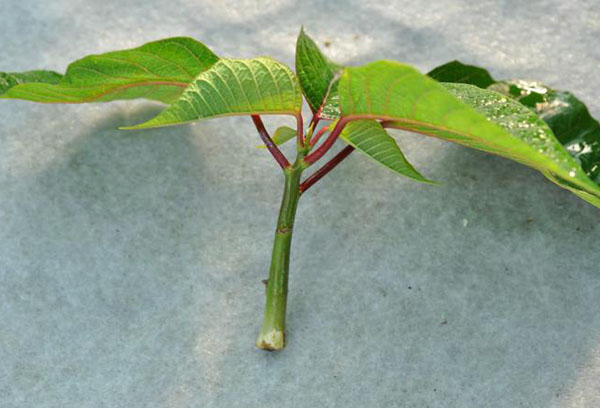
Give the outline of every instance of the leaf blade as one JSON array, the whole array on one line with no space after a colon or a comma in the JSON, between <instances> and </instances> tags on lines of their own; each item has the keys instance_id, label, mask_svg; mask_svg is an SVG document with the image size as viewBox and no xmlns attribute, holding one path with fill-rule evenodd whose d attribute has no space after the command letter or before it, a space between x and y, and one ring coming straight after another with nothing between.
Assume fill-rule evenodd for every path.
<instances>
[{"instance_id":1,"label":"leaf blade","mask_svg":"<svg viewBox=\"0 0 600 408\"><path fill-rule=\"evenodd\" d=\"M364 154L379 164L399 174L417 181L430 184L436 184L421 175L408 161L394 139L387 133L380 123L375 120L369 119L359 120L349 122L344 128L340 135L340 139L351 145L358 151Z\"/></svg>"},{"instance_id":2,"label":"leaf blade","mask_svg":"<svg viewBox=\"0 0 600 408\"><path fill-rule=\"evenodd\" d=\"M342 117L348 119L363 119L367 118L388 120L393 126L434 136L513 159L551 175L554 179L569 180L573 187L600 199L600 190L561 146L545 123L523 106L495 92L483 90L471 85L457 84L445 86L419 73L413 68L403 64L387 61L381 61L356 68L346 68L339 87ZM515 115L505 122L497 115L487 110L493 108L501 103L507 114ZM516 126L522 121L529 131L522 133L509 131L510 126ZM481 103L481 97L486 99Z\"/></svg>"},{"instance_id":3,"label":"leaf blade","mask_svg":"<svg viewBox=\"0 0 600 408\"><path fill-rule=\"evenodd\" d=\"M339 109L337 95L337 88L339 80L338 74L342 71L343 67L329 60L320 50L315 41L311 38L301 28L296 45L296 56L295 63L296 71L302 89L307 101L313 112L321 111L321 116L327 119L336 119L339 115Z\"/></svg>"},{"instance_id":4,"label":"leaf blade","mask_svg":"<svg viewBox=\"0 0 600 408\"><path fill-rule=\"evenodd\" d=\"M33 82L38 83L56 84L60 82L62 75L53 71L48 71L38 70L36 71L29 71L18 73L6 73L0 72L0 96L12 88L21 84Z\"/></svg>"},{"instance_id":5,"label":"leaf blade","mask_svg":"<svg viewBox=\"0 0 600 408\"><path fill-rule=\"evenodd\" d=\"M285 65L266 56L247 60L239 59L221 59L208 70L203 72L190 83L179 99L150 121L122 129L140 129L175 125L192 122L197 120L220 117L242 115L264 114L299 115L302 102L302 95L297 79Z\"/></svg>"},{"instance_id":6,"label":"leaf blade","mask_svg":"<svg viewBox=\"0 0 600 408\"><path fill-rule=\"evenodd\" d=\"M22 99L36 102L51 103L72 103L105 102L121 99L130 99L143 98L168 103L174 101L194 77L214 64L219 58L204 45L190 38L184 37L175 37L148 43L136 48L87 56L70 64L65 74L58 82L50 83L46 81L29 81L11 86L0 97L7 99Z\"/></svg>"},{"instance_id":7,"label":"leaf blade","mask_svg":"<svg viewBox=\"0 0 600 408\"><path fill-rule=\"evenodd\" d=\"M453 61L434 69L428 75L441 82L452 82L469 83L482 88L487 88L501 93L515 100L528 107L547 123L556 137L564 147L576 160L588 176L595 184L600 185L600 123L591 116L585 104L570 92L553 89L537 81L527 81L518 79L498 81L491 76L487 70L476 66L464 64L458 61ZM473 80L480 77L487 78L484 82Z\"/></svg>"},{"instance_id":8,"label":"leaf blade","mask_svg":"<svg viewBox=\"0 0 600 408\"><path fill-rule=\"evenodd\" d=\"M600 123L591 116L585 104L570 92L553 89L537 81L510 80L496 82L490 88L516 100L528 107L547 123L563 146L578 162L584 171L596 184L600 184Z\"/></svg>"}]
</instances>

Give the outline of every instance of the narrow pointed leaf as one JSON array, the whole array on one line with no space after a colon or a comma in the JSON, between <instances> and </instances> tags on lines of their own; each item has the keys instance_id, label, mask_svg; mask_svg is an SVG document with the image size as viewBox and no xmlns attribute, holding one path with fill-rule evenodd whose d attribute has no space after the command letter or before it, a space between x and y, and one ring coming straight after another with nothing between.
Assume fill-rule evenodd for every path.
<instances>
[{"instance_id":1,"label":"narrow pointed leaf","mask_svg":"<svg viewBox=\"0 0 600 408\"><path fill-rule=\"evenodd\" d=\"M295 62L297 75L305 97L313 112L321 111L320 116L327 119L336 119L339 115L339 103L337 95L337 90L339 79L339 74L342 71L343 67L329 60L320 50L315 42L302 29L298 37L296 47L296 60Z\"/></svg>"},{"instance_id":2,"label":"narrow pointed leaf","mask_svg":"<svg viewBox=\"0 0 600 408\"><path fill-rule=\"evenodd\" d=\"M560 185L565 187L564 181L568 181L570 191L581 191L589 202L600 197L600 188L589 179L581 168L556 139L547 125L528 109L496 92L462 84L441 84L406 65L387 61L381 61L361 67L345 69L339 86L341 114L346 120L371 118L387 120L392 126L437 137L510 158L537 169L554 181L561 181Z\"/></svg>"},{"instance_id":3,"label":"narrow pointed leaf","mask_svg":"<svg viewBox=\"0 0 600 408\"><path fill-rule=\"evenodd\" d=\"M200 74L188 87L176 102L171 105L150 121L126 129L138 129L181 124L202 119L238 115L267 114L276 114L299 115L302 102L302 94L296 77L285 65L269 58L263 57L248 60L234 59L221 59L210 69Z\"/></svg>"},{"instance_id":4,"label":"narrow pointed leaf","mask_svg":"<svg viewBox=\"0 0 600 408\"><path fill-rule=\"evenodd\" d=\"M277 145L283 144L290 140L295 139L297 135L297 131L291 127L285 126L281 126L276 129L272 137L272 141ZM259 145L258 148L266 148L266 145Z\"/></svg>"},{"instance_id":5,"label":"narrow pointed leaf","mask_svg":"<svg viewBox=\"0 0 600 408\"><path fill-rule=\"evenodd\" d=\"M486 88L496 82L495 81L487 70L476 66L464 64L461 62L455 60L438 67L429 72L427 75L440 82L457 83L462 83L474 85L482 88Z\"/></svg>"},{"instance_id":6,"label":"narrow pointed leaf","mask_svg":"<svg viewBox=\"0 0 600 408\"><path fill-rule=\"evenodd\" d=\"M36 102L55 103L70 103L103 102L121 99L145 98L170 104L179 97L185 88L198 74L211 67L219 58L205 46L191 38L177 37L148 43L137 48L88 56L73 63L69 66L64 76L60 77L41 71L19 74L4 74L11 78L17 78L16 82L10 79L3 81L0 73L0 98L23 99ZM19 81L19 76L25 76L25 80ZM3 91L3 82L7 82L10 86L5 86Z\"/></svg>"},{"instance_id":7,"label":"narrow pointed leaf","mask_svg":"<svg viewBox=\"0 0 600 408\"><path fill-rule=\"evenodd\" d=\"M340 136L342 140L351 145L358 151L363 153L376 162L397 173L418 181L428 183L433 183L421 175L407 160L396 142L376 120L368 119L351 121L345 126Z\"/></svg>"}]
</instances>

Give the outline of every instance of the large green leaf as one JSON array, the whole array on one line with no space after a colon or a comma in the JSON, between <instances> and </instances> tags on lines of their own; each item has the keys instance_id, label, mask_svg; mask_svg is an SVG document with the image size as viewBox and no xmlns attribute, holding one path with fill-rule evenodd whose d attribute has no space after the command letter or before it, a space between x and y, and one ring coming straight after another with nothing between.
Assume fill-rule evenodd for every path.
<instances>
[{"instance_id":1,"label":"large green leaf","mask_svg":"<svg viewBox=\"0 0 600 408\"><path fill-rule=\"evenodd\" d=\"M443 84L460 99L501 126L514 135L525 141L535 149L541 150L545 155L561 165L564 170L568 170L568 175L564 172L560 174L534 164L529 165L537 168L552 181L563 187L568 189L596 206L600 206L600 187L590 179L587 171L579 165L579 161L573 158L556 137L550 132L551 137L541 137L550 133L543 130L542 124L551 129L538 115L512 100L503 103L505 96L490 90L485 90L468 85L458 84ZM537 126L531 127L534 116L537 122ZM492 98L500 103L489 103ZM545 143L551 139L552 143ZM537 132L532 133L535 128Z\"/></svg>"},{"instance_id":2,"label":"large green leaf","mask_svg":"<svg viewBox=\"0 0 600 408\"><path fill-rule=\"evenodd\" d=\"M584 171L596 184L600 184L600 124L590 114L585 104L569 92L552 89L540 82L519 80L497 81L483 68L463 64L457 61L453 61L432 70L428 75L441 82L452 82L469 83L484 88L492 89L518 101L532 110L549 125L556 137L567 150L578 162ZM479 81L478 78L485 78L485 81Z\"/></svg>"},{"instance_id":3,"label":"large green leaf","mask_svg":"<svg viewBox=\"0 0 600 408\"><path fill-rule=\"evenodd\" d=\"M557 138L567 150L580 164L582 168L596 184L600 184L600 124L590 114L586 106L570 92L555 90L539 82L518 80L500 81L489 88L514 98L531 109L550 126Z\"/></svg>"},{"instance_id":4,"label":"large green leaf","mask_svg":"<svg viewBox=\"0 0 600 408\"><path fill-rule=\"evenodd\" d=\"M178 100L148 122L127 129L136 129L175 125L202 119L236 115L267 114L278 114L299 115L302 103L302 94L296 77L285 65L269 58L262 57L248 60L236 59L221 59L210 69L202 73L194 79Z\"/></svg>"},{"instance_id":5,"label":"large green leaf","mask_svg":"<svg viewBox=\"0 0 600 408\"><path fill-rule=\"evenodd\" d=\"M345 69L339 88L341 113L344 120L361 119L381 119L387 121L389 126L426 134L510 158L540 170L546 176L595 205L600 206L600 189L587 176L577 163L566 151L554 136L550 128L530 110L496 92L462 84L441 84L406 65L389 61L380 61L361 67Z\"/></svg>"},{"instance_id":6,"label":"large green leaf","mask_svg":"<svg viewBox=\"0 0 600 408\"><path fill-rule=\"evenodd\" d=\"M219 58L205 46L191 38L177 37L148 43L137 48L88 56L73 63L69 66L64 76L46 71L36 71L20 74L0 74L0 98L24 99L37 102L54 103L69 103L100 102L122 99L144 98L169 103L177 99L189 83L200 73L211 67Z\"/></svg>"},{"instance_id":7,"label":"large green leaf","mask_svg":"<svg viewBox=\"0 0 600 408\"><path fill-rule=\"evenodd\" d=\"M296 58L295 62L297 75L301 86L307 101L314 113L320 110L320 116L326 119L334 119L339 117L339 107L337 95L337 88L339 80L339 75L343 68L339 65L329 60L319 49L315 42L301 29L296 46Z\"/></svg>"},{"instance_id":8,"label":"large green leaf","mask_svg":"<svg viewBox=\"0 0 600 408\"><path fill-rule=\"evenodd\" d=\"M370 119L351 121L346 125L340 135L340 138L378 163L391 170L405 176L421 182L433 183L421 175L406 159L396 142L385 130L378 121Z\"/></svg>"}]
</instances>

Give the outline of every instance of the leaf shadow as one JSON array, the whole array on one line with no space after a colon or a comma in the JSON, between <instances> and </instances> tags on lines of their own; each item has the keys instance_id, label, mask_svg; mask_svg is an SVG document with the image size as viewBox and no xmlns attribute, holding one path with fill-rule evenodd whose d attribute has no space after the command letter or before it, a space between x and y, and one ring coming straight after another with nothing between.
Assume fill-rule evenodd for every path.
<instances>
[{"instance_id":1,"label":"leaf shadow","mask_svg":"<svg viewBox=\"0 0 600 408\"><path fill-rule=\"evenodd\" d=\"M574 398L571 384L588 382L597 368L582 370L590 360L597 361L600 304L599 257L594 244L600 237L597 209L547 181L539 173L508 160L441 141L395 133L416 168L443 184L436 188L403 180L357 154L313 191L326 206L308 212L307 230L328 222L332 229L327 233L319 231L302 251L315 255L301 267L305 272L317 269L329 278L304 272L295 284L300 287L330 285L337 289L330 296L306 294L290 307L302 319L312 319L312 314L328 310L327 316L320 316L330 330L345 334L346 340L328 338L341 348L359 353L358 361L346 359L348 366L356 367L383 364L379 372L395 373L395 383L410 391L413 399L430 405L443 396L461 407L469 402L455 392L466 380L478 399L483 395L492 400L505 399L504 390L513 390L507 404L514 406L532 399L552 404L559 398ZM345 321L346 329L329 322L337 318ZM375 379L364 375L361 379L369 383ZM387 382L384 389L393 389L393 382ZM339 259L344 259L345 268L339 268ZM350 374L349 382L360 377Z\"/></svg>"},{"instance_id":2,"label":"leaf shadow","mask_svg":"<svg viewBox=\"0 0 600 408\"><path fill-rule=\"evenodd\" d=\"M243 335L238 327L221 320L232 315L232 299L244 259L236 250L249 235L237 235L229 226L236 221L245 226L244 214L228 216L232 208L226 202L236 202L234 212L243 207L243 200L235 200L238 183L220 183L230 164L211 167L212 153L221 147L204 134L217 131L212 123L152 131L132 132L118 131L116 127L138 122L155 114L156 107L145 107L132 112L119 112L87 125L85 130L60 148L61 153L40 169L20 175L8 199L12 215L1 235L8 240L7 258L0 260L0 283L9 296L5 306L17 310L5 328L10 344L11 355L4 360L12 373L7 392L17 392L21 388L9 386L28 383L37 390L27 397L34 403L60 392L61 384L77 381L77 389L70 392L69 398L84 400L97 389L110 389L111 394L128 406L135 406L140 399L158 401L165 398L165 389L177 388L181 373L200 379L198 394L208 396L219 380L221 355L233 340ZM46 129L47 149L63 130L64 121L55 128ZM258 289L250 293L260 295L259 276L252 275ZM138 388L140 382L162 386ZM18 370L24 364L29 368Z\"/></svg>"}]
</instances>

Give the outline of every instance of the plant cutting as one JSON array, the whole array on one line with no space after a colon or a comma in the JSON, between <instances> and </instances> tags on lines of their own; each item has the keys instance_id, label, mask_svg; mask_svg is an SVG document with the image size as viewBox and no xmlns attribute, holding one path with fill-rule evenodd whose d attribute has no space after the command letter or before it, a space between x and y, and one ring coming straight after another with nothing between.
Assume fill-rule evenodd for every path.
<instances>
[{"instance_id":1,"label":"plant cutting","mask_svg":"<svg viewBox=\"0 0 600 408\"><path fill-rule=\"evenodd\" d=\"M309 189L355 151L394 172L418 182L434 184L411 165L389 131L397 129L435 137L508 158L538 170L550 180L600 208L600 126L581 101L569 92L555 90L535 81L513 80L496 80L484 69L455 61L442 65L425 74L406 64L394 61L377 61L361 66L343 66L329 60L302 29L296 43L295 73L285 65L271 58L236 59L221 57L196 40L182 37L160 40L131 49L89 56L71 63L64 74L48 71L31 71L19 73L0 73L0 99L18 99L47 103L87 103L141 98L165 103L165 109L149 121L122 129L134 130L168 126L227 116L249 116L264 146L283 172L284 190L276 226L269 276L266 282L266 307L256 346L268 350L279 350L285 346L285 321L291 244L297 205ZM296 128L283 126L270 133L261 119L266 115L288 115L295 120ZM293 159L285 156L278 146L294 141L297 155ZM327 162L322 158L339 144L341 148ZM303 101L308 104L311 114L307 119L302 116Z\"/></svg>"}]
</instances>

